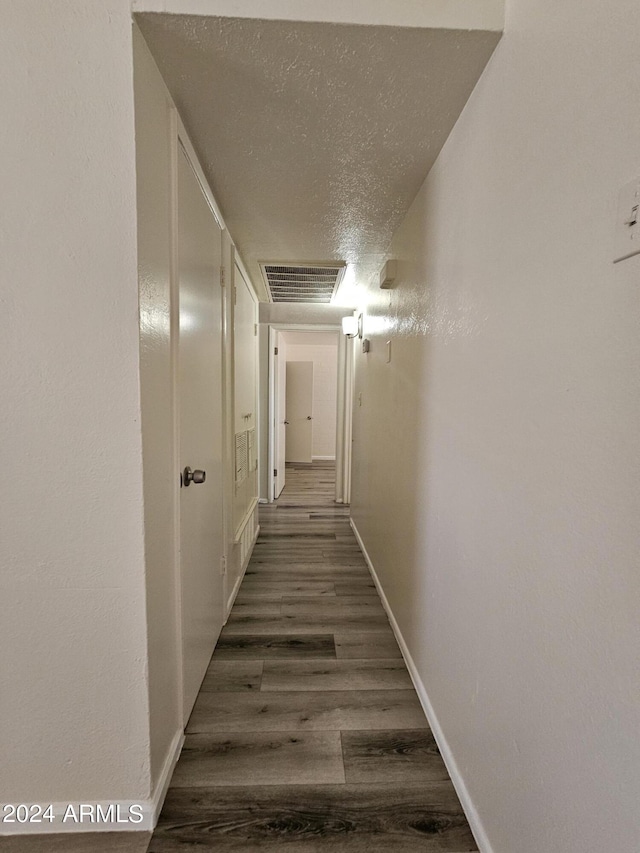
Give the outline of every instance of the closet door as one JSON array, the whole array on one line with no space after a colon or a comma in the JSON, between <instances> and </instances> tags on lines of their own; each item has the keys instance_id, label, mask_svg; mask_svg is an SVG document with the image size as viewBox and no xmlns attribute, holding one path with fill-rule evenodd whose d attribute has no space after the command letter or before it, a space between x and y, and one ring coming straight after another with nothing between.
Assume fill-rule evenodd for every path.
<instances>
[{"instance_id":1,"label":"closet door","mask_svg":"<svg viewBox=\"0 0 640 853\"><path fill-rule=\"evenodd\" d=\"M222 377L222 291L220 284L222 235L188 160L180 147L178 166L178 241L179 315L178 376L181 490L180 495L180 552L183 688L183 718L186 725L223 623L223 579L221 573L223 550L223 495L222 438L223 434Z\"/></svg>"}]
</instances>

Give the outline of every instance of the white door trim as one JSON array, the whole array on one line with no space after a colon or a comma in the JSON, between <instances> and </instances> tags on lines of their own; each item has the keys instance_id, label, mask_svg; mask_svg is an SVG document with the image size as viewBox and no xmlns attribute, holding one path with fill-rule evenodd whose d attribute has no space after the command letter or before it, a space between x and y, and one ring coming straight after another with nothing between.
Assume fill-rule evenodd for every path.
<instances>
[{"instance_id":1,"label":"white door trim","mask_svg":"<svg viewBox=\"0 0 640 853\"><path fill-rule=\"evenodd\" d=\"M354 346L353 340L341 335L338 350L338 388L337 411L336 440L336 503L350 504L351 482L352 432L353 398Z\"/></svg>"},{"instance_id":2,"label":"white door trim","mask_svg":"<svg viewBox=\"0 0 640 853\"><path fill-rule=\"evenodd\" d=\"M339 333L337 390L338 410L336 437L337 444L336 455L336 502L341 503L348 503L350 499L351 461L351 432L353 381L353 346L348 347L352 342L343 337L341 325L331 324L270 323L268 338L269 355L268 374L268 500L273 503L276 487L273 472L275 468L275 440L274 429L275 407L275 371L274 352L276 331L330 331ZM342 446L340 463L338 463L338 449Z\"/></svg>"},{"instance_id":3,"label":"white door trim","mask_svg":"<svg viewBox=\"0 0 640 853\"><path fill-rule=\"evenodd\" d=\"M274 475L276 450L275 421L276 397L275 391L276 375L274 354L274 350L276 345L276 331L273 326L269 326L268 333L268 452L268 503L274 502L275 497L276 483L276 479Z\"/></svg>"},{"instance_id":4,"label":"white door trim","mask_svg":"<svg viewBox=\"0 0 640 853\"><path fill-rule=\"evenodd\" d=\"M175 616L176 635L175 640L177 667L177 676L176 680L177 694L176 700L183 729L186 723L183 718L184 669L183 665L182 642L183 627L182 620L182 594L180 552L180 531L181 519L179 474L180 464L180 424L179 357L179 279L178 256L178 164L180 137L186 140L186 134L176 108L170 105L170 129L171 137L170 160L170 348L171 394L173 428L172 467L174 474L173 501L174 537L174 590L176 611Z\"/></svg>"}]
</instances>

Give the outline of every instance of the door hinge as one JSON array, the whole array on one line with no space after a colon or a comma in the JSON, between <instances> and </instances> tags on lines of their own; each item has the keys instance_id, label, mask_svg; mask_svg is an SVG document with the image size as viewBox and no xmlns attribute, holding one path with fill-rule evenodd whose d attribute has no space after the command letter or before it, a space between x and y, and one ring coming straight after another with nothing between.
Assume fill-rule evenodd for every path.
<instances>
[{"instance_id":1,"label":"door hinge","mask_svg":"<svg viewBox=\"0 0 640 853\"><path fill-rule=\"evenodd\" d=\"M233 288L234 300L234 305L237 304L237 288L235 284L234 284Z\"/></svg>"},{"instance_id":2,"label":"door hinge","mask_svg":"<svg viewBox=\"0 0 640 853\"><path fill-rule=\"evenodd\" d=\"M227 572L227 560L226 556L223 555L221 558L220 571L221 576L225 576Z\"/></svg>"},{"instance_id":3,"label":"door hinge","mask_svg":"<svg viewBox=\"0 0 640 853\"><path fill-rule=\"evenodd\" d=\"M278 476L278 472L277 469L274 469L274 477L277 477Z\"/></svg>"},{"instance_id":4,"label":"door hinge","mask_svg":"<svg viewBox=\"0 0 640 853\"><path fill-rule=\"evenodd\" d=\"M225 286L226 284L226 271L224 266L220 266L220 280L221 286Z\"/></svg>"},{"instance_id":5,"label":"door hinge","mask_svg":"<svg viewBox=\"0 0 640 853\"><path fill-rule=\"evenodd\" d=\"M254 336L257 336L258 334L258 325L256 322L254 325Z\"/></svg>"},{"instance_id":6,"label":"door hinge","mask_svg":"<svg viewBox=\"0 0 640 853\"><path fill-rule=\"evenodd\" d=\"M278 355L278 347L275 347L274 350L274 355Z\"/></svg>"}]
</instances>

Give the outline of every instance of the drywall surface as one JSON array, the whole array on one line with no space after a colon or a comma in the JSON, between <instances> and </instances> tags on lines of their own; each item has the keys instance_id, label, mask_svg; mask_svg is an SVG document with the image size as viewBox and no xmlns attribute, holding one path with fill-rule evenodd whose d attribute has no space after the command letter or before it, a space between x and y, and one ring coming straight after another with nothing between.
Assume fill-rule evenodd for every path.
<instances>
[{"instance_id":1,"label":"drywall surface","mask_svg":"<svg viewBox=\"0 0 640 853\"><path fill-rule=\"evenodd\" d=\"M303 324L331 325L340 326L342 318L353 313L353 308L321 304L317 305L300 303L261 303L259 307L259 319L260 323L305 325Z\"/></svg>"},{"instance_id":2,"label":"drywall surface","mask_svg":"<svg viewBox=\"0 0 640 853\"><path fill-rule=\"evenodd\" d=\"M179 665L178 605L177 596L175 522L178 462L174 447L171 342L171 177L172 169L171 102L159 72L139 30L134 25L134 62L137 182L139 287L140 295L140 380L142 411L147 607L151 749L151 767L154 786L158 780L176 734L181 728Z\"/></svg>"},{"instance_id":3,"label":"drywall surface","mask_svg":"<svg viewBox=\"0 0 640 853\"><path fill-rule=\"evenodd\" d=\"M133 0L133 9L137 12L165 12L169 13L283 20L308 21L408 27L451 28L501 30L504 22L504 0L430 0L426 3L422 0L405 0L401 3L392 4L385 0L352 0L348 3L338 0L325 0L320 4L312 0L270 0L268 5L262 0Z\"/></svg>"},{"instance_id":4,"label":"drywall surface","mask_svg":"<svg viewBox=\"0 0 640 853\"><path fill-rule=\"evenodd\" d=\"M128 0L106 0L98 6L75 0L60 2L3 3L0 48L2 123L0 154L3 167L0 218L0 341L2 369L0 517L2 669L0 790L2 802L123 800L149 797L150 793L139 378L134 126L130 8Z\"/></svg>"},{"instance_id":5,"label":"drywall surface","mask_svg":"<svg viewBox=\"0 0 640 853\"><path fill-rule=\"evenodd\" d=\"M318 459L335 459L336 443L337 366L338 342L337 337L338 333L285 332L284 336L287 343L287 361L311 361L313 365L313 402L312 457ZM333 336L333 343L318 344L313 342L314 335ZM293 336L306 336L310 343L290 343Z\"/></svg>"},{"instance_id":6,"label":"drywall surface","mask_svg":"<svg viewBox=\"0 0 640 853\"><path fill-rule=\"evenodd\" d=\"M357 356L352 511L493 852L637 853L640 835L640 707L638 703L640 456L640 257L613 265L617 189L640 174L640 8L634 0L590 1L513 0L507 4L507 32L391 246L400 268L394 291L369 290L365 334L372 342L370 354ZM386 340L391 340L392 360L387 364Z\"/></svg>"}]
</instances>

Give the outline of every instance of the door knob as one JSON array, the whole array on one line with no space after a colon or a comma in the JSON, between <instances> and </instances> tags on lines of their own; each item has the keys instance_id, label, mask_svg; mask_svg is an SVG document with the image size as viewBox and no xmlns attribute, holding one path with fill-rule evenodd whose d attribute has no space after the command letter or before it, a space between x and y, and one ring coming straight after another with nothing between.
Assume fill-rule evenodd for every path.
<instances>
[{"instance_id":1,"label":"door knob","mask_svg":"<svg viewBox=\"0 0 640 853\"><path fill-rule=\"evenodd\" d=\"M187 488L192 482L195 484L201 484L205 482L206 478L206 472L200 469L192 470L188 465L184 470L182 477L182 484Z\"/></svg>"},{"instance_id":2,"label":"door knob","mask_svg":"<svg viewBox=\"0 0 640 853\"><path fill-rule=\"evenodd\" d=\"M307 416L307 418L306 419L310 421L311 420L313 419L312 416Z\"/></svg>"},{"instance_id":3,"label":"door knob","mask_svg":"<svg viewBox=\"0 0 640 853\"><path fill-rule=\"evenodd\" d=\"M290 422L286 420L283 422L285 425L289 425Z\"/></svg>"}]
</instances>

